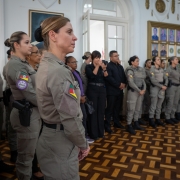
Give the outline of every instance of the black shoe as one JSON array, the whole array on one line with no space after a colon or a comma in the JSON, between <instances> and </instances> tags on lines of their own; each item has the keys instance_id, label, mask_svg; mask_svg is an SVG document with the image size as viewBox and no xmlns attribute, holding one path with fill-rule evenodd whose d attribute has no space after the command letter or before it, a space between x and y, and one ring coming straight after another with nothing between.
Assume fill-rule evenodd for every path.
<instances>
[{"instance_id":1,"label":"black shoe","mask_svg":"<svg viewBox=\"0 0 180 180\"><path fill-rule=\"evenodd\" d=\"M174 125L174 122L169 119L167 119L165 120L166 124L169 124Z\"/></svg>"},{"instance_id":2,"label":"black shoe","mask_svg":"<svg viewBox=\"0 0 180 180\"><path fill-rule=\"evenodd\" d=\"M6 164L2 161L0 161L0 174L1 172L5 172L9 173L13 172L13 171L15 168L15 166L8 165Z\"/></svg>"},{"instance_id":3,"label":"black shoe","mask_svg":"<svg viewBox=\"0 0 180 180\"><path fill-rule=\"evenodd\" d=\"M133 135L137 134L136 133L132 126L133 125L127 125L127 132L128 132Z\"/></svg>"},{"instance_id":4,"label":"black shoe","mask_svg":"<svg viewBox=\"0 0 180 180\"><path fill-rule=\"evenodd\" d=\"M156 119L156 124L161 126L165 126L163 122L162 123L160 119Z\"/></svg>"},{"instance_id":5,"label":"black shoe","mask_svg":"<svg viewBox=\"0 0 180 180\"><path fill-rule=\"evenodd\" d=\"M156 125L153 118L149 118L149 126L154 127L152 128L156 128Z\"/></svg>"},{"instance_id":6,"label":"black shoe","mask_svg":"<svg viewBox=\"0 0 180 180\"><path fill-rule=\"evenodd\" d=\"M11 156L10 161L14 163L16 162L17 158L17 151L15 150L16 151L11 151Z\"/></svg>"},{"instance_id":7,"label":"black shoe","mask_svg":"<svg viewBox=\"0 0 180 180\"><path fill-rule=\"evenodd\" d=\"M146 121L145 123L142 119L138 119L139 124L142 125L146 125Z\"/></svg>"},{"instance_id":8,"label":"black shoe","mask_svg":"<svg viewBox=\"0 0 180 180\"><path fill-rule=\"evenodd\" d=\"M144 118L142 118L146 121L149 121L149 114L144 114Z\"/></svg>"},{"instance_id":9,"label":"black shoe","mask_svg":"<svg viewBox=\"0 0 180 180\"><path fill-rule=\"evenodd\" d=\"M135 130L146 130L144 128L140 126L138 121L135 121L134 124L134 126L133 126Z\"/></svg>"},{"instance_id":10,"label":"black shoe","mask_svg":"<svg viewBox=\"0 0 180 180\"><path fill-rule=\"evenodd\" d=\"M116 124L114 124L114 127L124 129L126 128L120 123Z\"/></svg>"},{"instance_id":11,"label":"black shoe","mask_svg":"<svg viewBox=\"0 0 180 180\"><path fill-rule=\"evenodd\" d=\"M1 133L1 139L0 140L5 140L5 138Z\"/></svg>"},{"instance_id":12,"label":"black shoe","mask_svg":"<svg viewBox=\"0 0 180 180\"><path fill-rule=\"evenodd\" d=\"M165 119L165 114L163 113L165 112L161 113L161 116L160 114L161 119Z\"/></svg>"},{"instance_id":13,"label":"black shoe","mask_svg":"<svg viewBox=\"0 0 180 180\"><path fill-rule=\"evenodd\" d=\"M105 129L105 133L106 132L110 134L112 134L114 132L110 129Z\"/></svg>"},{"instance_id":14,"label":"black shoe","mask_svg":"<svg viewBox=\"0 0 180 180\"><path fill-rule=\"evenodd\" d=\"M178 124L180 122L175 118L171 118L171 121L175 123L173 124Z\"/></svg>"},{"instance_id":15,"label":"black shoe","mask_svg":"<svg viewBox=\"0 0 180 180\"><path fill-rule=\"evenodd\" d=\"M175 113L175 115L176 119L180 121L180 113Z\"/></svg>"}]
</instances>

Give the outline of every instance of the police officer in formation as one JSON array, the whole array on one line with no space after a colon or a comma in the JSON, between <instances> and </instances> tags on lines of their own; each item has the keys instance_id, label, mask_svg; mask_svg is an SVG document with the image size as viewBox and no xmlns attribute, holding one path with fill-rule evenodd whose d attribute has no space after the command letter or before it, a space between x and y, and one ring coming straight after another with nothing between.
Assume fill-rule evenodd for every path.
<instances>
[{"instance_id":1,"label":"police officer in formation","mask_svg":"<svg viewBox=\"0 0 180 180\"><path fill-rule=\"evenodd\" d=\"M169 85L166 91L166 109L165 111L166 123L172 124L176 123L175 124L179 122L175 117L175 114L178 104L180 92L180 72L178 68L175 67L178 65L178 58L175 56L174 56L169 59L169 64L170 64L166 70L166 74L168 77L169 81Z\"/></svg>"},{"instance_id":2,"label":"police officer in formation","mask_svg":"<svg viewBox=\"0 0 180 180\"><path fill-rule=\"evenodd\" d=\"M79 160L81 160L86 156L87 156L90 149L85 136L85 131L82 122L82 112L80 108L80 90L78 84L75 80L70 68L65 65L65 56L69 53L74 52L75 42L77 39L73 32L73 29L69 19L61 16L56 16L45 19L35 33L36 40L40 42L44 40L44 45L47 50L41 62L37 72L36 81L37 100L40 114L44 124L43 129L38 141L37 150L37 155L40 166L46 180L56 179L61 180L79 180Z\"/></svg>"},{"instance_id":3,"label":"police officer in formation","mask_svg":"<svg viewBox=\"0 0 180 180\"><path fill-rule=\"evenodd\" d=\"M145 68L146 76L145 80L146 86L146 91L144 96L143 105L144 109L143 107L143 113L145 116L146 120L148 119L149 109L151 101L150 94L150 85L151 87L150 79L149 74L150 76L151 63L151 59L147 59L145 62Z\"/></svg>"},{"instance_id":4,"label":"police officer in formation","mask_svg":"<svg viewBox=\"0 0 180 180\"><path fill-rule=\"evenodd\" d=\"M154 66L151 67L150 72L150 81L151 83L150 90L151 104L149 110L149 125L153 127L154 129L156 126L156 124L159 125L163 126L164 124L160 121L161 107L165 97L165 90L167 89L168 81L168 75L164 73L164 70L160 67L161 63L160 57L156 56L154 57L153 57L152 61L154 65ZM154 119L154 115L156 115L156 123L155 125ZM169 123L169 121L166 121L166 123Z\"/></svg>"},{"instance_id":5,"label":"police officer in formation","mask_svg":"<svg viewBox=\"0 0 180 180\"><path fill-rule=\"evenodd\" d=\"M7 52L8 57L8 61L6 65L4 66L3 70L3 74L6 84L5 91L3 93L3 99L5 107L6 113L6 130L9 143L9 145L11 153L10 161L14 163L16 162L17 156L17 135L16 131L12 128L10 121L10 114L12 110L13 97L12 94L10 87L8 83L6 75L7 71L7 67L11 58L12 53L11 47ZM5 45L8 44L8 43L9 40L4 42Z\"/></svg>"},{"instance_id":6,"label":"police officer in formation","mask_svg":"<svg viewBox=\"0 0 180 180\"><path fill-rule=\"evenodd\" d=\"M8 40L6 46L10 47L13 52L11 59L8 64L7 69L6 75L8 83L11 89L14 100L13 104L13 108L11 112L10 118L11 124L13 128L17 133L17 146L18 154L16 164L16 170L17 176L19 180L27 180L31 179L32 173L32 162L34 155L39 134L41 125L41 121L37 106L37 99L35 89L35 75L36 71L30 66L26 60L26 56L31 54L32 45L30 43L30 39L28 35L21 31L19 31L12 34Z\"/></svg>"},{"instance_id":7,"label":"police officer in formation","mask_svg":"<svg viewBox=\"0 0 180 180\"><path fill-rule=\"evenodd\" d=\"M130 58L128 62L130 66L125 71L128 83L128 85L127 90L128 88L127 97L127 131L131 134L135 134L135 130L144 130L144 128L139 125L138 118L140 113L143 97L145 93L146 89L146 84L144 80L146 76L145 70L141 67L139 67L139 58L136 56L134 56ZM132 126L132 121L134 118L134 126Z\"/></svg>"}]
</instances>

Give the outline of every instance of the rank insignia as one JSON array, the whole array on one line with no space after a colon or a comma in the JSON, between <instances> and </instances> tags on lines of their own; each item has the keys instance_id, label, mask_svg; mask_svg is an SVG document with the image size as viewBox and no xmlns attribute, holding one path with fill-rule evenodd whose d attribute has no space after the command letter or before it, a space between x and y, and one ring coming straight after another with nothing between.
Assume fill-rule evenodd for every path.
<instances>
[{"instance_id":1,"label":"rank insignia","mask_svg":"<svg viewBox=\"0 0 180 180\"><path fill-rule=\"evenodd\" d=\"M166 76L169 76L168 72L167 74L166 72Z\"/></svg>"},{"instance_id":2,"label":"rank insignia","mask_svg":"<svg viewBox=\"0 0 180 180\"><path fill-rule=\"evenodd\" d=\"M154 76L154 74L155 73L151 72L151 75Z\"/></svg>"},{"instance_id":3,"label":"rank insignia","mask_svg":"<svg viewBox=\"0 0 180 180\"><path fill-rule=\"evenodd\" d=\"M131 75L128 76L131 78L133 78L133 76Z\"/></svg>"},{"instance_id":4,"label":"rank insignia","mask_svg":"<svg viewBox=\"0 0 180 180\"><path fill-rule=\"evenodd\" d=\"M69 89L69 94L73 96L73 97L77 99L77 97L74 90L74 87L71 83Z\"/></svg>"},{"instance_id":5,"label":"rank insignia","mask_svg":"<svg viewBox=\"0 0 180 180\"><path fill-rule=\"evenodd\" d=\"M28 81L29 79L29 75L23 72L21 72L19 78L23 80Z\"/></svg>"}]
</instances>

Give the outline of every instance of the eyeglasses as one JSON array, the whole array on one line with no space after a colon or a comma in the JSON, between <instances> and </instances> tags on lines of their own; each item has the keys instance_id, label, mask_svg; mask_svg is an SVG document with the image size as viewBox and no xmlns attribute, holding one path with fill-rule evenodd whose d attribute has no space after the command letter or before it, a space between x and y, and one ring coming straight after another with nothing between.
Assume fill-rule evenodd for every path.
<instances>
[{"instance_id":1,"label":"eyeglasses","mask_svg":"<svg viewBox=\"0 0 180 180\"><path fill-rule=\"evenodd\" d=\"M39 51L35 51L37 52L31 52L31 54L34 53L37 55L41 55Z\"/></svg>"},{"instance_id":2,"label":"eyeglasses","mask_svg":"<svg viewBox=\"0 0 180 180\"><path fill-rule=\"evenodd\" d=\"M75 62L71 62L69 63L76 64L77 64L78 61L73 61Z\"/></svg>"}]
</instances>

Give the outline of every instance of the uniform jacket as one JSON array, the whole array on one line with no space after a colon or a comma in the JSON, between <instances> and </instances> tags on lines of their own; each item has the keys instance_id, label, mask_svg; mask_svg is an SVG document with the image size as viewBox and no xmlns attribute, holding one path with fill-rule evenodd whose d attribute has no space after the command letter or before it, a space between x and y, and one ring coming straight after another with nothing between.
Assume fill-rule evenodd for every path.
<instances>
[{"instance_id":1,"label":"uniform jacket","mask_svg":"<svg viewBox=\"0 0 180 180\"><path fill-rule=\"evenodd\" d=\"M146 78L146 74L144 69L143 68L138 66L137 68L132 67L134 66L130 66L126 68L126 71L125 71L128 82L128 86L131 86L129 87L138 92L140 92L142 90L146 90L146 84L144 80ZM139 89L142 87L143 87L143 89Z\"/></svg>"},{"instance_id":2,"label":"uniform jacket","mask_svg":"<svg viewBox=\"0 0 180 180\"><path fill-rule=\"evenodd\" d=\"M168 77L167 75L162 68L157 68L154 66L152 66L150 70L150 80L153 85L158 87L160 88L164 85L167 86L168 84ZM162 83L163 81L163 84Z\"/></svg>"},{"instance_id":3,"label":"uniform jacket","mask_svg":"<svg viewBox=\"0 0 180 180\"><path fill-rule=\"evenodd\" d=\"M14 99L17 100L21 100L25 99L30 102L34 105L37 106L37 102L35 88L35 77L36 71L29 65L27 61L20 59L20 58L13 55L12 57L11 55L11 59L8 63L6 75L6 78L11 89L13 96Z\"/></svg>"},{"instance_id":4,"label":"uniform jacket","mask_svg":"<svg viewBox=\"0 0 180 180\"><path fill-rule=\"evenodd\" d=\"M85 69L87 64L85 63L87 62L84 62L81 67L80 72L81 72L81 76L83 83L84 93L86 93L87 88L88 80L86 76Z\"/></svg>"},{"instance_id":5,"label":"uniform jacket","mask_svg":"<svg viewBox=\"0 0 180 180\"><path fill-rule=\"evenodd\" d=\"M168 76L168 79L172 82L170 83L180 84L180 70L178 68L174 68L170 65L169 65L166 70L166 72Z\"/></svg>"},{"instance_id":6,"label":"uniform jacket","mask_svg":"<svg viewBox=\"0 0 180 180\"><path fill-rule=\"evenodd\" d=\"M72 73L68 66L67 66L60 60L54 55L52 53L46 52L44 55L44 57L40 63L37 73L36 80L36 86L37 98L38 106L41 117L46 123L51 124L62 124L64 127L64 132L66 136L73 144L82 149L87 149L88 145L85 136L85 131L82 122L83 117L82 116L82 112L80 106L80 91L78 83L74 78Z\"/></svg>"},{"instance_id":7,"label":"uniform jacket","mask_svg":"<svg viewBox=\"0 0 180 180\"><path fill-rule=\"evenodd\" d=\"M124 91L119 89L121 88L119 88L121 83L127 84L127 81L126 76L124 71L123 66L119 65L121 64L116 64L110 61L107 65L108 76L106 77L105 78L106 83L105 83L106 85L106 89L107 95L118 95Z\"/></svg>"}]
</instances>

